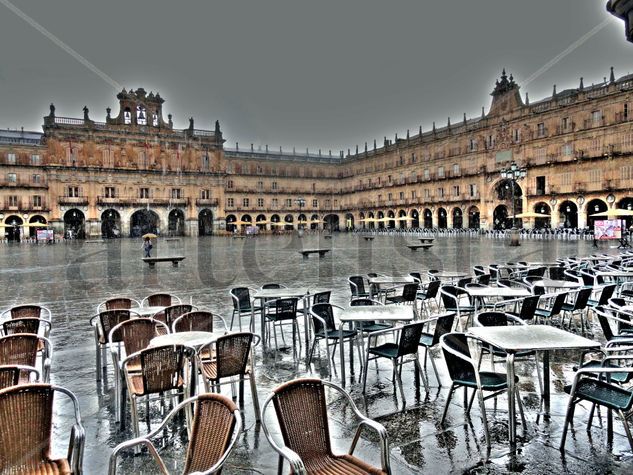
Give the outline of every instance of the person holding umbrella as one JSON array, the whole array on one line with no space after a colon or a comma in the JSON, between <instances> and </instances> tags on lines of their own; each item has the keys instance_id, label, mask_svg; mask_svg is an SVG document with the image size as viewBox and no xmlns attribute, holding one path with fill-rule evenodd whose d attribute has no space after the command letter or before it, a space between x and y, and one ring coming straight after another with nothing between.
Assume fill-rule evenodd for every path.
<instances>
[{"instance_id":1,"label":"person holding umbrella","mask_svg":"<svg viewBox=\"0 0 633 475\"><path fill-rule=\"evenodd\" d=\"M142 247L145 253L145 258L147 258L151 257L151 251L153 247L151 240L152 238L156 238L156 235L152 234L153 233L149 233L142 236L144 240L143 245Z\"/></svg>"}]
</instances>

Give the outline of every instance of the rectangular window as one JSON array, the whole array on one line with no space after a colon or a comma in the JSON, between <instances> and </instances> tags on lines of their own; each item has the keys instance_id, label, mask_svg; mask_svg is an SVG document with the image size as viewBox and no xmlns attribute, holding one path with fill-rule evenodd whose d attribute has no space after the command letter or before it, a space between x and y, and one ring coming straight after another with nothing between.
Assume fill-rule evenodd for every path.
<instances>
[{"instance_id":1,"label":"rectangular window","mask_svg":"<svg viewBox=\"0 0 633 475\"><path fill-rule=\"evenodd\" d=\"M537 137L544 137L545 135L545 125L544 123L540 123L538 124L537 125Z\"/></svg>"},{"instance_id":2,"label":"rectangular window","mask_svg":"<svg viewBox=\"0 0 633 475\"><path fill-rule=\"evenodd\" d=\"M623 109L623 118L625 121L628 120L628 113L629 107L628 109L628 104L624 104Z\"/></svg>"},{"instance_id":3,"label":"rectangular window","mask_svg":"<svg viewBox=\"0 0 633 475\"><path fill-rule=\"evenodd\" d=\"M271 187L272 190L277 190L278 186L276 181L272 182Z\"/></svg>"},{"instance_id":4,"label":"rectangular window","mask_svg":"<svg viewBox=\"0 0 633 475\"><path fill-rule=\"evenodd\" d=\"M416 199L417 194L416 191L417 190L412 190L411 193L411 197L412 199Z\"/></svg>"},{"instance_id":5,"label":"rectangular window","mask_svg":"<svg viewBox=\"0 0 633 475\"><path fill-rule=\"evenodd\" d=\"M388 194L388 201L392 201L392 194L390 191Z\"/></svg>"},{"instance_id":6,"label":"rectangular window","mask_svg":"<svg viewBox=\"0 0 633 475\"><path fill-rule=\"evenodd\" d=\"M279 203L278 205L278 200L277 198L273 198L272 201L272 208L274 209L278 209Z\"/></svg>"},{"instance_id":7,"label":"rectangular window","mask_svg":"<svg viewBox=\"0 0 633 475\"><path fill-rule=\"evenodd\" d=\"M287 208L291 208L292 206L292 199L288 198L287 200L286 198L286 206Z\"/></svg>"},{"instance_id":8,"label":"rectangular window","mask_svg":"<svg viewBox=\"0 0 633 475\"><path fill-rule=\"evenodd\" d=\"M459 196L460 194L460 189L459 185L454 185L453 188L453 195L455 196Z\"/></svg>"},{"instance_id":9,"label":"rectangular window","mask_svg":"<svg viewBox=\"0 0 633 475\"><path fill-rule=\"evenodd\" d=\"M262 198L258 198L257 201L257 206L259 207L263 207L264 205L264 199Z\"/></svg>"},{"instance_id":10,"label":"rectangular window","mask_svg":"<svg viewBox=\"0 0 633 475\"><path fill-rule=\"evenodd\" d=\"M487 144L488 148L492 148L494 145L494 137L493 135L489 135L487 139Z\"/></svg>"},{"instance_id":11,"label":"rectangular window","mask_svg":"<svg viewBox=\"0 0 633 475\"><path fill-rule=\"evenodd\" d=\"M570 172L566 172L568 173L561 173L560 176L560 181L562 185L567 186L571 185L572 183L572 173Z\"/></svg>"},{"instance_id":12,"label":"rectangular window","mask_svg":"<svg viewBox=\"0 0 633 475\"><path fill-rule=\"evenodd\" d=\"M564 117L563 119L562 117L561 126L563 131L567 131L569 129L570 125L569 119L568 117Z\"/></svg>"},{"instance_id":13,"label":"rectangular window","mask_svg":"<svg viewBox=\"0 0 633 475\"><path fill-rule=\"evenodd\" d=\"M16 155L15 153L7 153L7 163L10 164L16 164L17 160Z\"/></svg>"},{"instance_id":14,"label":"rectangular window","mask_svg":"<svg viewBox=\"0 0 633 475\"><path fill-rule=\"evenodd\" d=\"M402 190L400 193L399 191L399 198L400 200L404 200L405 198L405 194Z\"/></svg>"},{"instance_id":15,"label":"rectangular window","mask_svg":"<svg viewBox=\"0 0 633 475\"><path fill-rule=\"evenodd\" d=\"M243 206L244 208L248 208L250 206L249 199L250 198L243 198Z\"/></svg>"},{"instance_id":16,"label":"rectangular window","mask_svg":"<svg viewBox=\"0 0 633 475\"><path fill-rule=\"evenodd\" d=\"M37 174L33 174L35 175L32 175L32 180L34 184L40 184L41 182L41 175Z\"/></svg>"},{"instance_id":17,"label":"rectangular window","mask_svg":"<svg viewBox=\"0 0 633 475\"><path fill-rule=\"evenodd\" d=\"M108 198L115 198L116 194L116 191L114 187L105 187L105 197Z\"/></svg>"},{"instance_id":18,"label":"rectangular window","mask_svg":"<svg viewBox=\"0 0 633 475\"><path fill-rule=\"evenodd\" d=\"M438 178L444 178L445 174L444 173L444 167L438 167L438 171L437 172Z\"/></svg>"},{"instance_id":19,"label":"rectangular window","mask_svg":"<svg viewBox=\"0 0 633 475\"><path fill-rule=\"evenodd\" d=\"M32 202L34 207L42 207L42 197L39 195L34 195L32 198Z\"/></svg>"},{"instance_id":20,"label":"rectangular window","mask_svg":"<svg viewBox=\"0 0 633 475\"><path fill-rule=\"evenodd\" d=\"M602 119L602 114L600 110L595 110L597 111L592 111L591 116L591 118L593 125L599 125Z\"/></svg>"},{"instance_id":21,"label":"rectangular window","mask_svg":"<svg viewBox=\"0 0 633 475\"><path fill-rule=\"evenodd\" d=\"M139 197L142 199L148 199L150 196L149 192L149 188L144 187L139 189Z\"/></svg>"},{"instance_id":22,"label":"rectangular window","mask_svg":"<svg viewBox=\"0 0 633 475\"><path fill-rule=\"evenodd\" d=\"M573 155L573 144L571 143L567 143L563 145L561 149L561 154L565 157L567 157Z\"/></svg>"},{"instance_id":23,"label":"rectangular window","mask_svg":"<svg viewBox=\"0 0 633 475\"><path fill-rule=\"evenodd\" d=\"M328 199L326 199L325 202L325 207L326 209L330 209L331 205L331 201Z\"/></svg>"},{"instance_id":24,"label":"rectangular window","mask_svg":"<svg viewBox=\"0 0 633 475\"><path fill-rule=\"evenodd\" d=\"M593 169L589 170L589 182L594 183L598 183L602 181L602 170L600 169Z\"/></svg>"},{"instance_id":25,"label":"rectangular window","mask_svg":"<svg viewBox=\"0 0 633 475\"><path fill-rule=\"evenodd\" d=\"M470 184L469 187L470 196L473 197L475 197L477 194L477 185L475 184Z\"/></svg>"},{"instance_id":26,"label":"rectangular window","mask_svg":"<svg viewBox=\"0 0 633 475\"><path fill-rule=\"evenodd\" d=\"M440 187L437 189L438 193L437 192L438 196L439 197L444 197L444 191L443 187Z\"/></svg>"},{"instance_id":27,"label":"rectangular window","mask_svg":"<svg viewBox=\"0 0 633 475\"><path fill-rule=\"evenodd\" d=\"M233 189L234 185L233 180L227 180L227 189Z\"/></svg>"},{"instance_id":28,"label":"rectangular window","mask_svg":"<svg viewBox=\"0 0 633 475\"><path fill-rule=\"evenodd\" d=\"M70 197L79 197L79 187L75 186L69 186L67 189L67 196Z\"/></svg>"},{"instance_id":29,"label":"rectangular window","mask_svg":"<svg viewBox=\"0 0 633 475\"><path fill-rule=\"evenodd\" d=\"M234 198L227 198L227 207L231 208L234 207Z\"/></svg>"},{"instance_id":30,"label":"rectangular window","mask_svg":"<svg viewBox=\"0 0 633 475\"><path fill-rule=\"evenodd\" d=\"M210 198L210 190L206 189L202 189L201 191L200 189L200 198L204 200L209 200Z\"/></svg>"},{"instance_id":31,"label":"rectangular window","mask_svg":"<svg viewBox=\"0 0 633 475\"><path fill-rule=\"evenodd\" d=\"M17 175L14 173L8 173L7 176L7 181L10 183L16 183L17 181Z\"/></svg>"},{"instance_id":32,"label":"rectangular window","mask_svg":"<svg viewBox=\"0 0 633 475\"><path fill-rule=\"evenodd\" d=\"M174 199L180 199L182 196L182 190L179 188L172 188L171 191L171 198Z\"/></svg>"},{"instance_id":33,"label":"rectangular window","mask_svg":"<svg viewBox=\"0 0 633 475\"><path fill-rule=\"evenodd\" d=\"M429 169L424 169L424 178L425 180L429 180L430 178L430 173Z\"/></svg>"},{"instance_id":34,"label":"rectangular window","mask_svg":"<svg viewBox=\"0 0 633 475\"><path fill-rule=\"evenodd\" d=\"M453 167L453 172L454 176L458 176L460 173L460 168L459 164L454 164Z\"/></svg>"},{"instance_id":35,"label":"rectangular window","mask_svg":"<svg viewBox=\"0 0 633 475\"><path fill-rule=\"evenodd\" d=\"M18 197L15 195L13 195L8 197L8 206L11 207L18 207Z\"/></svg>"},{"instance_id":36,"label":"rectangular window","mask_svg":"<svg viewBox=\"0 0 633 475\"><path fill-rule=\"evenodd\" d=\"M520 129L514 129L513 132L513 141L516 143L520 142L521 138L521 136Z\"/></svg>"},{"instance_id":37,"label":"rectangular window","mask_svg":"<svg viewBox=\"0 0 633 475\"><path fill-rule=\"evenodd\" d=\"M312 206L313 208L317 208L318 206L318 201L317 199L313 199L312 202Z\"/></svg>"},{"instance_id":38,"label":"rectangular window","mask_svg":"<svg viewBox=\"0 0 633 475\"><path fill-rule=\"evenodd\" d=\"M41 163L41 158L39 154L32 154L31 157L31 165L40 165Z\"/></svg>"},{"instance_id":39,"label":"rectangular window","mask_svg":"<svg viewBox=\"0 0 633 475\"><path fill-rule=\"evenodd\" d=\"M262 181L258 181L257 184L257 190L259 191L263 190L263 183Z\"/></svg>"},{"instance_id":40,"label":"rectangular window","mask_svg":"<svg viewBox=\"0 0 633 475\"><path fill-rule=\"evenodd\" d=\"M471 151L472 152L477 150L477 143L476 139L471 138L470 140L469 138L469 151Z\"/></svg>"},{"instance_id":41,"label":"rectangular window","mask_svg":"<svg viewBox=\"0 0 633 475\"><path fill-rule=\"evenodd\" d=\"M424 198L428 199L429 197L430 199L430 190L428 189L424 189Z\"/></svg>"},{"instance_id":42,"label":"rectangular window","mask_svg":"<svg viewBox=\"0 0 633 475\"><path fill-rule=\"evenodd\" d=\"M545 195L546 183L546 177L544 176L537 176L536 179L536 194L539 195Z\"/></svg>"}]
</instances>

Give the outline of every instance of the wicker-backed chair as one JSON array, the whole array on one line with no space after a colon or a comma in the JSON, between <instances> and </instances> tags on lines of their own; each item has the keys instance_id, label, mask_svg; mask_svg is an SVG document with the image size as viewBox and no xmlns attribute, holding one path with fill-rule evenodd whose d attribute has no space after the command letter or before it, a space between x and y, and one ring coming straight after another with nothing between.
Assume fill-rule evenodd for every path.
<instances>
[{"instance_id":1,"label":"wicker-backed chair","mask_svg":"<svg viewBox=\"0 0 633 475\"><path fill-rule=\"evenodd\" d=\"M386 475L391 473L387 432L382 425L362 415L346 391L334 384L317 379L306 378L290 381L276 388L264 404L262 414L262 427L270 444L279 455L278 473L282 474L284 461L288 461L292 474L317 474L321 475L352 474L363 474ZM344 455L336 455L332 452L328 418L328 410L325 391L326 386L333 389L343 396L360 422L348 453ZM353 454L364 426L373 430L379 435L381 454L381 468L377 468L357 458ZM274 440L266 424L265 414L268 406L272 401L283 440L283 446Z\"/></svg>"},{"instance_id":2,"label":"wicker-backed chair","mask_svg":"<svg viewBox=\"0 0 633 475\"><path fill-rule=\"evenodd\" d=\"M325 303L329 303L330 301L331 295L331 291L324 291L320 292L317 292L312 295L312 305L316 304Z\"/></svg>"},{"instance_id":3,"label":"wicker-backed chair","mask_svg":"<svg viewBox=\"0 0 633 475\"><path fill-rule=\"evenodd\" d=\"M140 307L141 305L139 301L135 299L127 297L113 297L104 301L97 305L97 314L104 310L129 309L136 307Z\"/></svg>"},{"instance_id":4,"label":"wicker-backed chair","mask_svg":"<svg viewBox=\"0 0 633 475\"><path fill-rule=\"evenodd\" d=\"M473 338L463 333L450 333L442 336L440 342L443 353L452 382L444 408L440 424L443 426L454 391L460 387L474 389L465 411L469 414L476 394L478 398L485 433L486 445L490 447L490 436L487 421L485 399L494 398L507 391L507 374L479 371L477 362L472 358L468 344L468 339ZM522 422L525 428L525 419L522 405L518 389L512 397L516 397ZM484 391L493 393L484 397ZM518 383L518 376L514 378Z\"/></svg>"},{"instance_id":5,"label":"wicker-backed chair","mask_svg":"<svg viewBox=\"0 0 633 475\"><path fill-rule=\"evenodd\" d=\"M85 433L82 425L78 401L71 391L60 387L46 384L25 384L0 390L0 474L69 474L78 475L82 473L82 467ZM71 431L67 458L51 459L52 446L54 405L56 393L64 394L73 404L75 422Z\"/></svg>"},{"instance_id":6,"label":"wicker-backed chair","mask_svg":"<svg viewBox=\"0 0 633 475\"><path fill-rule=\"evenodd\" d=\"M156 307L168 307L174 305L178 305L182 303L181 299L174 295L167 293L158 293L152 294L144 298L141 302L141 306Z\"/></svg>"},{"instance_id":7,"label":"wicker-backed chair","mask_svg":"<svg viewBox=\"0 0 633 475\"><path fill-rule=\"evenodd\" d=\"M150 396L158 394L160 398L171 397L189 397L189 369L195 355L195 349L182 345L164 345L162 346L149 347L127 357L122 363L122 369L124 374L131 410L134 434L136 438L140 434L138 413L136 403L140 398L145 397L149 402ZM121 398L121 422L125 417L125 398Z\"/></svg>"},{"instance_id":8,"label":"wicker-backed chair","mask_svg":"<svg viewBox=\"0 0 633 475\"><path fill-rule=\"evenodd\" d=\"M254 330L254 312L261 311L261 307L256 307L253 302L250 296L250 289L246 287L238 287L230 290L233 306L233 310L231 318L230 327L232 331L235 317L237 316L240 331L242 331L242 322L241 320L243 316L247 316L250 320L248 328L252 331Z\"/></svg>"},{"instance_id":9,"label":"wicker-backed chair","mask_svg":"<svg viewBox=\"0 0 633 475\"><path fill-rule=\"evenodd\" d=\"M162 322L149 318L139 318L124 321L115 326L109 333L108 340L114 369L115 383L115 416L117 422L121 420L121 414L119 411L122 404L124 386L123 381L124 377L122 364L123 358L136 353L148 347L152 339L155 337L169 332L167 326ZM128 370L133 370L132 365L128 361ZM140 362L137 361L135 370L140 368ZM125 355L120 354L122 349Z\"/></svg>"},{"instance_id":10,"label":"wicker-backed chair","mask_svg":"<svg viewBox=\"0 0 633 475\"><path fill-rule=\"evenodd\" d=\"M95 342L96 358L96 380L101 382L102 374L107 370L107 355L108 337L112 329L121 322L129 320L134 317L140 317L139 315L126 309L120 309L116 310L106 310L90 318L90 323L93 328Z\"/></svg>"},{"instance_id":11,"label":"wicker-backed chair","mask_svg":"<svg viewBox=\"0 0 633 475\"><path fill-rule=\"evenodd\" d=\"M172 327L174 321L183 314L191 312L198 308L190 304L177 304L175 305L167 306L162 310L153 315L152 319L153 318L166 324L168 328Z\"/></svg>"},{"instance_id":12,"label":"wicker-backed chair","mask_svg":"<svg viewBox=\"0 0 633 475\"><path fill-rule=\"evenodd\" d=\"M5 389L9 387L38 381L40 378L40 373L36 368L23 365L0 365L0 390Z\"/></svg>"},{"instance_id":13,"label":"wicker-backed chair","mask_svg":"<svg viewBox=\"0 0 633 475\"><path fill-rule=\"evenodd\" d=\"M49 321L52 319L52 312L46 307L35 304L22 304L10 308L2 313L0 316L0 320L7 318L15 319L16 318L40 318Z\"/></svg>"},{"instance_id":14,"label":"wicker-backed chair","mask_svg":"<svg viewBox=\"0 0 633 475\"><path fill-rule=\"evenodd\" d=\"M187 331L196 331L213 332L215 327L214 324L214 319L219 320L222 324L224 329L228 329L226 322L222 316L208 311L196 310L184 314L175 319L172 324L172 332L175 333Z\"/></svg>"},{"instance_id":15,"label":"wicker-backed chair","mask_svg":"<svg viewBox=\"0 0 633 475\"><path fill-rule=\"evenodd\" d=\"M206 393L188 399L179 404L169 413L158 427L145 436L127 441L120 444L115 448L110 458L108 475L117 475L117 460L121 451L143 445L147 447L151 455L163 474L170 474L151 439L162 434L169 421L183 410L190 410L190 406L194 406L192 426L185 458L183 473L217 474L221 473L222 468L233 449L241 431L242 421L239 409L230 399L223 395Z\"/></svg>"},{"instance_id":16,"label":"wicker-backed chair","mask_svg":"<svg viewBox=\"0 0 633 475\"><path fill-rule=\"evenodd\" d=\"M38 353L41 353L40 358L40 373L42 382L48 382L50 374L51 358L52 347L50 341L46 338L30 333L18 333L0 337L0 365L22 365L37 368Z\"/></svg>"},{"instance_id":17,"label":"wicker-backed chair","mask_svg":"<svg viewBox=\"0 0 633 475\"><path fill-rule=\"evenodd\" d=\"M51 326L51 322L40 318L30 317L24 318L16 318L4 321L2 324L2 335L8 335L18 333L31 333L43 336L43 337L48 338L50 334Z\"/></svg>"},{"instance_id":18,"label":"wicker-backed chair","mask_svg":"<svg viewBox=\"0 0 633 475\"><path fill-rule=\"evenodd\" d=\"M227 334L198 349L197 355L200 372L206 392L219 391L221 385L234 383L239 380L239 400L242 405L244 398L244 380L249 379L256 420L260 420L259 402L257 392L253 362L251 356L253 341L257 336L249 332ZM204 358L206 352L214 355L213 359Z\"/></svg>"}]
</instances>

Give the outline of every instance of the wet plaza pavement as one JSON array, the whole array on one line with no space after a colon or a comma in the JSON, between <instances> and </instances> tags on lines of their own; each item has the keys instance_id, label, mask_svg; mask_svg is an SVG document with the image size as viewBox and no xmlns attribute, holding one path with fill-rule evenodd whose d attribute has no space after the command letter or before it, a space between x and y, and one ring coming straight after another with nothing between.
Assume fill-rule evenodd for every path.
<instances>
[{"instance_id":1,"label":"wet plaza pavement","mask_svg":"<svg viewBox=\"0 0 633 475\"><path fill-rule=\"evenodd\" d=\"M392 275L434 269L471 272L472 265L521 260L549 262L559 256L583 255L595 252L591 241L561 241L524 240L521 247L512 248L500 239L457 237L436 239L433 249L411 252L402 237L379 236L369 242L356 235L340 234L326 240L322 235L292 236L265 236L243 239L218 237L159 240L153 251L156 256L181 254L187 257L177 269L165 262L152 269L142 262L141 241L126 239L97 243L75 242L43 246L27 245L0 245L1 310L17 303L36 302L49 307L53 313L51 382L72 390L79 399L86 435L84 469L87 474L106 473L110 452L120 442L132 437L129 422L122 432L114 421L113 406L112 369L102 384L96 384L94 338L88 321L98 303L113 295L128 295L140 299L156 291L168 291L198 306L231 318L230 288L240 286L258 287L269 281L332 290L332 303L345 305L349 297L348 276L372 271ZM616 420L613 448L606 445L606 418L596 421L590 434L584 429L589 406L581 405L577 408L575 429L568 436L567 450L561 454L559 446L567 399L562 386L571 382L578 353L557 352L552 359L552 417L548 422L539 417L539 401L534 365L527 362L518 365L519 387L526 410L527 427L518 427L519 446L515 455L508 450L507 399L499 396L496 412L492 400L487 402L492 448L488 462L481 417L475 406L469 419L462 408L461 391L456 393L444 427L438 425L450 383L442 357L435 353L443 386L439 386L429 365L430 393L416 386L412 365L405 365L402 374L407 404L406 412L398 413L390 362L369 365L367 395L363 397L358 362L355 376L348 375L346 387L362 412L386 426L390 438L392 470L395 474L422 473L633 473L633 458L620 421ZM254 416L249 390L245 390L244 431L223 473L276 473L277 460ZM294 360L290 351L264 355L257 348L255 368L261 405L275 386L295 377L313 375L328 377L324 350L309 370L304 359ZM335 448L346 451L355 431L354 417L341 398L333 394L329 407ZM124 458L120 473L160 473L146 455ZM164 450L173 468L184 453L182 436L175 431ZM359 445L360 454L376 465L380 461L377 441L368 434ZM298 249L321 247L333 248L326 257L303 259ZM58 407L61 423L54 428L67 441L68 432L67 407ZM152 428L161 418L158 406L151 408ZM331 381L341 383L337 371ZM278 433L274 422L269 418L274 434ZM66 448L57 444L60 455ZM141 432L148 430L142 422Z\"/></svg>"}]
</instances>

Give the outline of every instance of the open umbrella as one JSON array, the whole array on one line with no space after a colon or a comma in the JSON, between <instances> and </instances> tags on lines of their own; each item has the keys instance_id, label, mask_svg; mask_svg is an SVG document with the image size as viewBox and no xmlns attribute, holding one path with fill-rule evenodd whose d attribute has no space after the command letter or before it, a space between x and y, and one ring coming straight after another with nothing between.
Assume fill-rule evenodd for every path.
<instances>
[{"instance_id":1,"label":"open umbrella","mask_svg":"<svg viewBox=\"0 0 633 475\"><path fill-rule=\"evenodd\" d=\"M277 222L270 222L271 226L285 226L287 224L291 224L293 223Z\"/></svg>"},{"instance_id":2,"label":"open umbrella","mask_svg":"<svg viewBox=\"0 0 633 475\"><path fill-rule=\"evenodd\" d=\"M24 227L28 227L26 228L35 227L47 227L48 225L47 223L31 222L29 223L25 223L20 226Z\"/></svg>"},{"instance_id":3,"label":"open umbrella","mask_svg":"<svg viewBox=\"0 0 633 475\"><path fill-rule=\"evenodd\" d=\"M396 221L413 221L414 219L414 218L406 216L403 216L395 218Z\"/></svg>"},{"instance_id":4,"label":"open umbrella","mask_svg":"<svg viewBox=\"0 0 633 475\"><path fill-rule=\"evenodd\" d=\"M149 238L150 239L154 239L158 237L156 234L152 233L147 233L143 235L142 238L145 239Z\"/></svg>"},{"instance_id":5,"label":"open umbrella","mask_svg":"<svg viewBox=\"0 0 633 475\"><path fill-rule=\"evenodd\" d=\"M510 218L515 219L520 219L539 218L547 218L551 217L551 215L544 213L539 213L531 211L527 211L527 212L520 213L510 217Z\"/></svg>"},{"instance_id":6,"label":"open umbrella","mask_svg":"<svg viewBox=\"0 0 633 475\"><path fill-rule=\"evenodd\" d=\"M309 223L321 223L324 221L320 219L313 219L309 221L311 222Z\"/></svg>"}]
</instances>

